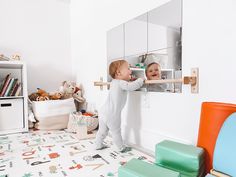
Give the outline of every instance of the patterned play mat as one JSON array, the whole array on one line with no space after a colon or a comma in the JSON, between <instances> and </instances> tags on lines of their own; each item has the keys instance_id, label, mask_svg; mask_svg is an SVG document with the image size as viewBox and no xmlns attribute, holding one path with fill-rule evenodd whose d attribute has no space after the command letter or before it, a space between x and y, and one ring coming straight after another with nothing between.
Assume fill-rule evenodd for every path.
<instances>
[{"instance_id":1,"label":"patterned play mat","mask_svg":"<svg viewBox=\"0 0 236 177\"><path fill-rule=\"evenodd\" d=\"M97 177L118 176L118 168L132 158L137 158L151 163L155 160L153 158L141 152L134 149L132 151L125 153L119 153L114 146L110 138L106 138L106 144L110 146L110 148L98 151L94 149L95 139L85 140L78 140L74 134L63 131L33 131L29 133L0 136L0 177L74 177L78 176L83 177Z\"/></svg>"}]
</instances>

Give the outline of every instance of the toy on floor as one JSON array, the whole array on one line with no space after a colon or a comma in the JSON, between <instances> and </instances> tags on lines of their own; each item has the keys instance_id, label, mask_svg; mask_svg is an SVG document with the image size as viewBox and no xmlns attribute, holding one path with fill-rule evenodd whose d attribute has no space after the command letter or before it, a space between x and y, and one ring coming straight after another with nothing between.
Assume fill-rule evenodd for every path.
<instances>
[{"instance_id":1,"label":"toy on floor","mask_svg":"<svg viewBox=\"0 0 236 177\"><path fill-rule=\"evenodd\" d=\"M187 145L171 141L166 140L161 142L156 145L156 150L155 157L156 155L156 160L155 164L150 164L138 159L133 159L123 166L119 167L119 177L169 177L173 176L190 177L199 177L203 176L204 172L204 153L203 149L191 145Z\"/></svg>"},{"instance_id":2,"label":"toy on floor","mask_svg":"<svg viewBox=\"0 0 236 177\"><path fill-rule=\"evenodd\" d=\"M76 85L76 83L72 81L63 81L62 84L62 86L60 86L59 90L62 94L63 93L62 99L67 99L72 97L79 102L83 102L86 100L83 97L83 93L82 86L80 85Z\"/></svg>"},{"instance_id":3,"label":"toy on floor","mask_svg":"<svg viewBox=\"0 0 236 177\"><path fill-rule=\"evenodd\" d=\"M213 169L215 170L211 170L211 174L216 174L216 176L220 176L219 173L223 173L223 175L227 176L236 176L236 166L235 168L236 160L236 151L235 153L236 145L235 137L236 131L236 113L233 113L226 119L224 123L219 132L215 146L213 160Z\"/></svg>"},{"instance_id":4,"label":"toy on floor","mask_svg":"<svg viewBox=\"0 0 236 177\"><path fill-rule=\"evenodd\" d=\"M39 96L37 100L38 101L42 101L49 100L49 92L48 94L45 90L38 88L37 87L37 92Z\"/></svg>"},{"instance_id":5,"label":"toy on floor","mask_svg":"<svg viewBox=\"0 0 236 177\"><path fill-rule=\"evenodd\" d=\"M76 111L80 111L82 107L84 107L85 102L85 98L83 96L83 92L82 87L81 85L77 86L75 82L69 81L64 81L62 84L62 85L59 90L60 90L61 93L63 93L62 99L67 99L73 97L76 109Z\"/></svg>"},{"instance_id":6,"label":"toy on floor","mask_svg":"<svg viewBox=\"0 0 236 177\"><path fill-rule=\"evenodd\" d=\"M77 111L79 111L85 107L86 107L86 101L84 97L83 98L83 93L82 86L76 86L76 83L71 81L64 81L59 89L59 91L56 91L48 93L48 92L42 89L38 88L37 87L37 92L32 93L28 96L30 101L39 101L56 100L60 100L72 98L74 99L74 103Z\"/></svg>"},{"instance_id":7,"label":"toy on floor","mask_svg":"<svg viewBox=\"0 0 236 177\"><path fill-rule=\"evenodd\" d=\"M71 114L70 112L69 119L67 127L69 132L73 132L73 133L77 132L77 130L80 126L81 125L86 125L89 132L95 130L98 126L98 118L92 114L90 113L88 117L86 114L82 114L81 112L72 112Z\"/></svg>"},{"instance_id":8,"label":"toy on floor","mask_svg":"<svg viewBox=\"0 0 236 177\"><path fill-rule=\"evenodd\" d=\"M121 177L180 177L180 176L179 172L177 172L170 170L166 168L163 168L154 164L150 164L141 160L136 159L132 159L124 165L119 168L118 172L118 176Z\"/></svg>"},{"instance_id":9,"label":"toy on floor","mask_svg":"<svg viewBox=\"0 0 236 177\"><path fill-rule=\"evenodd\" d=\"M60 100L62 98L63 94L62 92L56 91L57 92L53 92L49 93L49 99L52 100Z\"/></svg>"},{"instance_id":10,"label":"toy on floor","mask_svg":"<svg viewBox=\"0 0 236 177\"><path fill-rule=\"evenodd\" d=\"M64 81L63 80L62 85L59 90L63 93L63 95L62 99L66 99L71 98L74 93L75 93L76 89L76 83L72 81Z\"/></svg>"},{"instance_id":11,"label":"toy on floor","mask_svg":"<svg viewBox=\"0 0 236 177\"><path fill-rule=\"evenodd\" d=\"M198 135L198 139L197 146L204 148L206 153L205 152L206 172L209 173L212 168L213 156L216 140L221 127L228 116L234 112L236 112L236 104L232 104L216 102L204 102L203 104L202 102L201 113L200 122Z\"/></svg>"},{"instance_id":12,"label":"toy on floor","mask_svg":"<svg viewBox=\"0 0 236 177\"><path fill-rule=\"evenodd\" d=\"M81 111L85 106L86 108L87 104L85 98L83 96L83 91L82 86L77 86L75 90L75 91L72 96L74 100L75 108L76 106L76 111Z\"/></svg>"},{"instance_id":13,"label":"toy on floor","mask_svg":"<svg viewBox=\"0 0 236 177\"><path fill-rule=\"evenodd\" d=\"M76 86L78 87L75 88L75 91L72 96L76 101L80 102L84 102L85 100L83 97L83 95L81 87Z\"/></svg>"},{"instance_id":14,"label":"toy on floor","mask_svg":"<svg viewBox=\"0 0 236 177\"><path fill-rule=\"evenodd\" d=\"M39 88L37 88L37 92L35 92L31 93L28 97L29 97L30 101L42 101L53 100L57 100L61 99L63 94L60 92L54 92L48 93L44 90Z\"/></svg>"},{"instance_id":15,"label":"toy on floor","mask_svg":"<svg viewBox=\"0 0 236 177\"><path fill-rule=\"evenodd\" d=\"M88 128L86 124L80 124L77 129L76 131L76 135L79 140L89 139L94 138L96 137L96 133L92 132L93 131L88 131Z\"/></svg>"},{"instance_id":16,"label":"toy on floor","mask_svg":"<svg viewBox=\"0 0 236 177\"><path fill-rule=\"evenodd\" d=\"M37 87L37 92L35 92L31 94L28 96L31 101L44 101L49 100L49 95L45 90L38 88Z\"/></svg>"},{"instance_id":17,"label":"toy on floor","mask_svg":"<svg viewBox=\"0 0 236 177\"><path fill-rule=\"evenodd\" d=\"M165 168L171 169L172 170L177 171L182 175L180 176L191 177L196 177L203 176L205 171L204 156L204 151L202 148L196 147L192 145L188 145L172 141L166 140L164 140L156 145L155 155L156 157L156 164Z\"/></svg>"},{"instance_id":18,"label":"toy on floor","mask_svg":"<svg viewBox=\"0 0 236 177\"><path fill-rule=\"evenodd\" d=\"M70 132L76 133L78 138L81 139L86 139L93 138L95 137L95 133L92 132L98 127L98 118L90 116L83 115L81 112L72 112L74 113L70 113L69 119L67 127L67 131Z\"/></svg>"}]
</instances>

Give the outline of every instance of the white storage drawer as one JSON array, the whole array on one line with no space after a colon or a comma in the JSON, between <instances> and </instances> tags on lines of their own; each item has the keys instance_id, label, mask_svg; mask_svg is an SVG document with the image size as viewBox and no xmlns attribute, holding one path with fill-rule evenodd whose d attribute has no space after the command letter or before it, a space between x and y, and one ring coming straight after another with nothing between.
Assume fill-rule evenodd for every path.
<instances>
[{"instance_id":1,"label":"white storage drawer","mask_svg":"<svg viewBox=\"0 0 236 177\"><path fill-rule=\"evenodd\" d=\"M19 98L21 99L0 99L0 131L5 130L7 130L22 129L24 124L23 105L23 98Z\"/></svg>"}]
</instances>

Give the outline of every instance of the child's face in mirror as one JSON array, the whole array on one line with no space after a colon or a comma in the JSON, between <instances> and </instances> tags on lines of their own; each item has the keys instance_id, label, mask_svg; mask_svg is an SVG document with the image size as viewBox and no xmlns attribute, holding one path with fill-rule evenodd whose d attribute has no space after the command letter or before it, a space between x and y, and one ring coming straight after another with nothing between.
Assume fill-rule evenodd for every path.
<instances>
[{"instance_id":1,"label":"child's face in mirror","mask_svg":"<svg viewBox=\"0 0 236 177\"><path fill-rule=\"evenodd\" d=\"M146 76L148 80L157 80L161 79L161 74L159 73L161 73L159 65L156 63L154 63L149 66L148 67L146 70Z\"/></svg>"},{"instance_id":2,"label":"child's face in mirror","mask_svg":"<svg viewBox=\"0 0 236 177\"><path fill-rule=\"evenodd\" d=\"M131 70L130 70L128 62L126 62L122 64L119 70L119 76L118 74L119 78L120 79L128 81L131 79Z\"/></svg>"}]
</instances>

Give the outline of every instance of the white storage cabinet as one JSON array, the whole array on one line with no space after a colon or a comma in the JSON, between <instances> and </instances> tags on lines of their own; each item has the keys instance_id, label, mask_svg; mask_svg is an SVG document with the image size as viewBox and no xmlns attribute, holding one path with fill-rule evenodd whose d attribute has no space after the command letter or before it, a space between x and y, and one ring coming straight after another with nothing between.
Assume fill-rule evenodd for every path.
<instances>
[{"instance_id":1,"label":"white storage cabinet","mask_svg":"<svg viewBox=\"0 0 236 177\"><path fill-rule=\"evenodd\" d=\"M21 86L21 89L18 96L1 96L0 99L0 135L12 133L24 132L28 131L28 107L27 100L28 96L27 91L26 66L24 62L18 61L0 61L0 80L1 82L5 79L6 75L10 74L10 77L13 78L17 79Z\"/></svg>"}]
</instances>

